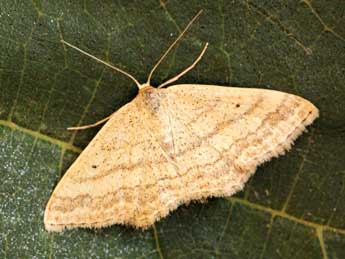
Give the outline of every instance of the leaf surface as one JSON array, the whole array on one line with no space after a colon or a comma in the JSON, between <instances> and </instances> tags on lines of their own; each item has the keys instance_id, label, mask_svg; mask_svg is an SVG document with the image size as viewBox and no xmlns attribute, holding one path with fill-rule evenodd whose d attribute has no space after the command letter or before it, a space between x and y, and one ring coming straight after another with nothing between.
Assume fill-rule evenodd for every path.
<instances>
[{"instance_id":1,"label":"leaf surface","mask_svg":"<svg viewBox=\"0 0 345 259\"><path fill-rule=\"evenodd\" d=\"M172 1L18 1L0 0L0 239L0 258L262 258L344 258L345 234L345 132L344 128L345 114L345 9L342 0L322 1ZM243 191L232 198L210 200L206 203L195 203L181 207L146 231L117 226L99 230L73 230L58 234L45 232L43 224L43 211L53 188L66 170L100 128L77 132L66 131L66 127L92 123L108 115L134 98L137 93L136 86L125 77L62 45L59 40L63 39L132 73L140 82L144 82L151 68L189 20L201 8L205 12L176 49L163 63L154 75L153 85L157 85L189 65L197 55L206 41L211 44L198 67L180 79L179 83L194 83L275 89L299 95L313 102L320 110L320 117L307 133L300 137L291 151L284 156L262 165Z\"/></svg>"}]
</instances>

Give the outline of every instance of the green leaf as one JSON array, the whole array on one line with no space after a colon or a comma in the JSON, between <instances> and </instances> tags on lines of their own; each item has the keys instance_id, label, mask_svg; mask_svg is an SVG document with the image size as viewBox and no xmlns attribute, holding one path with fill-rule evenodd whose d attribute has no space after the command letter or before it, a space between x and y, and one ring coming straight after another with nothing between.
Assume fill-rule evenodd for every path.
<instances>
[{"instance_id":1,"label":"green leaf","mask_svg":"<svg viewBox=\"0 0 345 259\"><path fill-rule=\"evenodd\" d=\"M0 258L211 258L345 258L345 127L345 9L342 0L322 1L244 1L125 1L20 1L0 0L0 231ZM263 165L241 193L231 198L210 200L206 203L194 203L180 208L148 230L144 231L118 226L97 230L78 229L56 234L45 232L43 224L43 214L46 202L60 177L100 128L76 132L67 131L65 127L92 123L105 117L134 98L137 92L136 86L127 78L62 45L59 40L63 39L130 72L141 82L145 81L150 69L198 9L204 9L204 14L193 26L176 50L165 61L154 75L153 85L157 85L190 64L208 40L210 46L200 64L178 82L268 88L297 94L313 102L321 110L320 118L286 155Z\"/></svg>"}]
</instances>

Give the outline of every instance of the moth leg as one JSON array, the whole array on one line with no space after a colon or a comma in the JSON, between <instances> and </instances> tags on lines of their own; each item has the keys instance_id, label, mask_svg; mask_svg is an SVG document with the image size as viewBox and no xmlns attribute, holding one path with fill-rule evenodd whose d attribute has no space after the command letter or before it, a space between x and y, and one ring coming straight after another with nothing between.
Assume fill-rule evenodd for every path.
<instances>
[{"instance_id":1,"label":"moth leg","mask_svg":"<svg viewBox=\"0 0 345 259\"><path fill-rule=\"evenodd\" d=\"M90 128L95 127L107 121L111 118L113 114L111 114L111 115L92 124L82 126L72 127L68 127L67 130L81 130Z\"/></svg>"}]
</instances>

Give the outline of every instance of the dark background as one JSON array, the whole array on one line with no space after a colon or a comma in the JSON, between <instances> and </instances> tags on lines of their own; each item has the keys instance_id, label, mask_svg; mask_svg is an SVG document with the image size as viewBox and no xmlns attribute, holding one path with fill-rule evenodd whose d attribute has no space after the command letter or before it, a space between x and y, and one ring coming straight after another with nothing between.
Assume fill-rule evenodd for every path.
<instances>
[{"instance_id":1,"label":"dark background","mask_svg":"<svg viewBox=\"0 0 345 259\"><path fill-rule=\"evenodd\" d=\"M22 1L0 0L0 258L135 258L345 258L345 123L345 4L343 0L265 1L130 1L126 0L110 1ZM140 82L144 82L152 66L188 22L202 8L204 12L177 48L165 61L154 75L153 85L157 85L190 64L207 40L211 45L197 67L178 82L275 89L303 96L320 108L320 117L307 133L298 139L291 152L262 166L243 191L234 198L224 199L211 199L208 203L183 206L148 230L144 231L118 226L100 230L72 230L60 234L48 233L43 228L43 214L46 203L57 181L99 128L76 132L67 131L65 127L92 123L108 115L135 97L138 89L129 79L62 45L59 40L63 39L133 74Z\"/></svg>"}]
</instances>

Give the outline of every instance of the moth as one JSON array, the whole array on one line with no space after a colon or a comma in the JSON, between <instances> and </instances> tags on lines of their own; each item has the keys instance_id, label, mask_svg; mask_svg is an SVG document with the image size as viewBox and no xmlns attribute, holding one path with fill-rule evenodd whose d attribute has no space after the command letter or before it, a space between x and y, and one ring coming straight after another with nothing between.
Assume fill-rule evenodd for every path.
<instances>
[{"instance_id":1,"label":"moth","mask_svg":"<svg viewBox=\"0 0 345 259\"><path fill-rule=\"evenodd\" d=\"M175 85L165 88L194 67L200 60L207 48L207 42L195 61L188 67L176 76L155 88L149 84L154 71L199 15L201 10L190 22L159 60L150 72L146 83L140 84L132 75L97 58L64 41L63 43L131 78L139 88L137 96L130 102L106 118L94 124L70 129L84 129L106 122L102 128L68 170L58 184L51 196L45 210L44 219L45 228L49 231L61 231L65 229L81 227L90 228L98 228L118 224L130 225L139 228L147 228L161 218L165 217L182 204L211 197L230 196L241 190L258 165L289 150L294 141L318 115L318 109L310 102L300 97L279 91L250 88L241 88L194 84Z\"/></svg>"}]
</instances>

